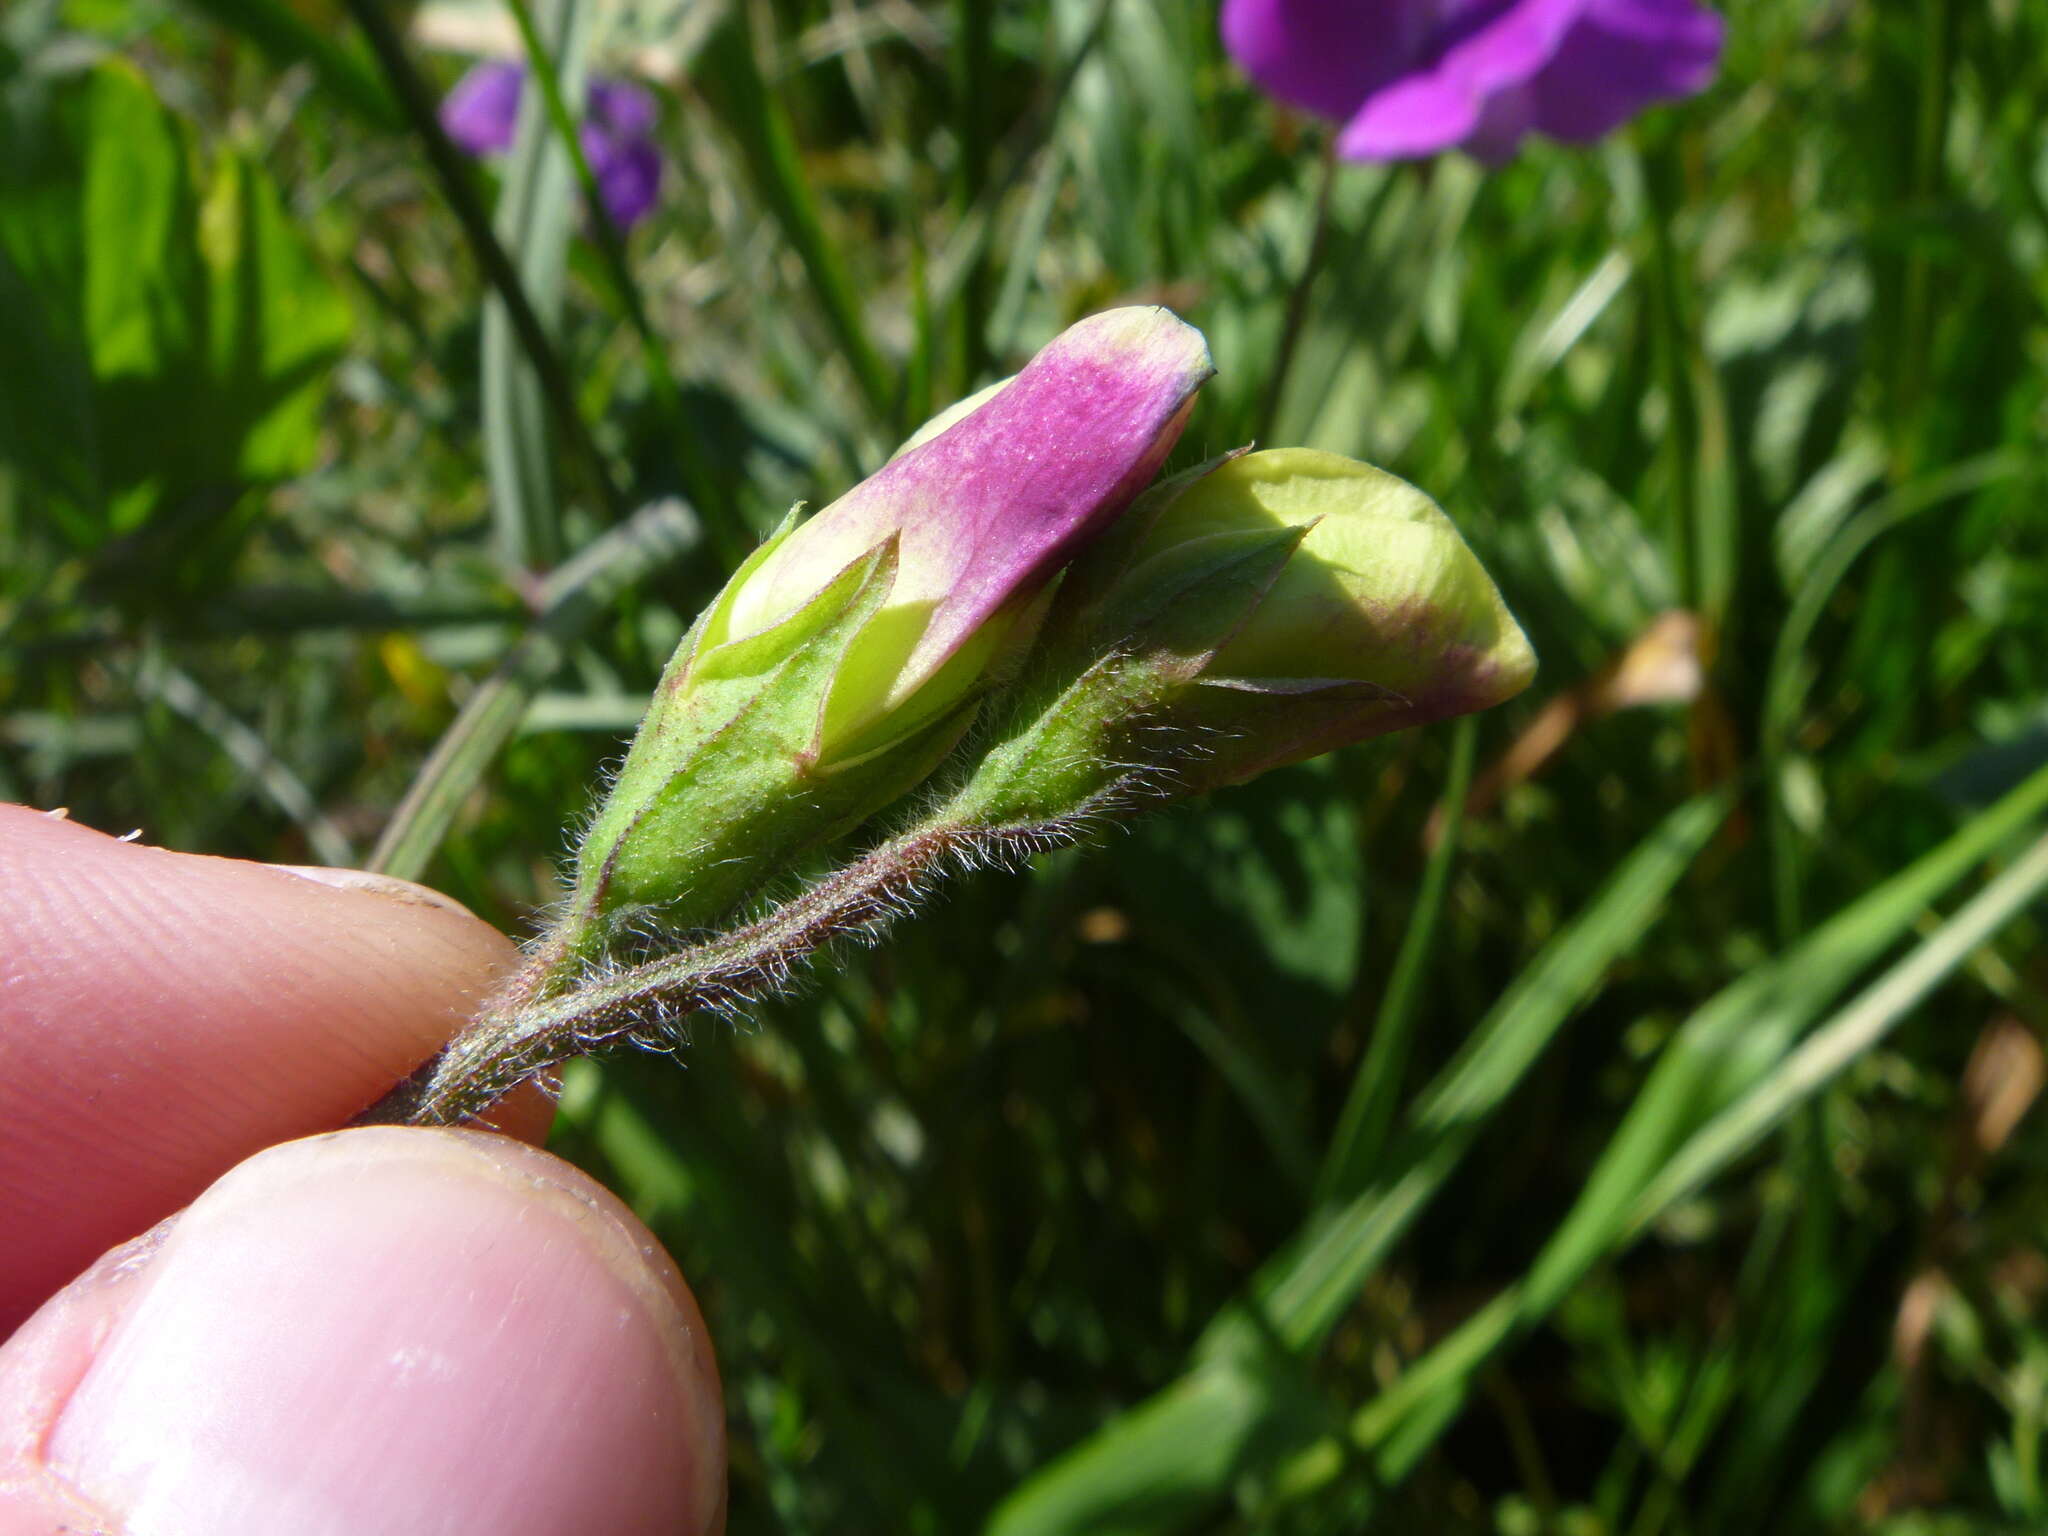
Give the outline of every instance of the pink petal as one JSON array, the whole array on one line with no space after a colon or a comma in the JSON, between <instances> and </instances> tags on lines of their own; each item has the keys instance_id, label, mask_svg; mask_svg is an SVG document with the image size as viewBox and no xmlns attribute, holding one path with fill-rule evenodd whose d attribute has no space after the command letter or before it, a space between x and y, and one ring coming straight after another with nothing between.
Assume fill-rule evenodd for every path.
<instances>
[{"instance_id":1,"label":"pink petal","mask_svg":"<svg viewBox=\"0 0 2048 1536\"><path fill-rule=\"evenodd\" d=\"M1458 145L1483 127L1489 129L1483 146L1499 151L1504 141L1508 149L1520 135L1512 107L1504 108L1487 124L1487 112L1493 98L1531 83L1555 56L1589 0L1522 0L1466 20L1471 29L1442 51L1434 63L1372 95L1344 127L1338 142L1339 153L1353 159L1396 159L1432 154Z\"/></svg>"},{"instance_id":2,"label":"pink petal","mask_svg":"<svg viewBox=\"0 0 2048 1536\"><path fill-rule=\"evenodd\" d=\"M986 403L935 437L903 453L801 527L751 578L735 602L730 621L734 634L751 633L790 614L849 564L893 534L900 535L899 572L890 608L928 607L931 615L904 668L895 695L901 697L930 675L1003 605L1040 587L1152 480L1177 439L1198 388L1214 372L1202 335L1164 308L1110 310L1083 320L1054 339Z\"/></svg>"},{"instance_id":3,"label":"pink petal","mask_svg":"<svg viewBox=\"0 0 2048 1536\"><path fill-rule=\"evenodd\" d=\"M1364 7L1355 0L1224 0L1219 27L1227 50L1240 66L1271 95L1294 106L1335 120L1349 117L1367 97L1413 66L1429 43L1437 24L1437 0L1404 0Z\"/></svg>"}]
</instances>

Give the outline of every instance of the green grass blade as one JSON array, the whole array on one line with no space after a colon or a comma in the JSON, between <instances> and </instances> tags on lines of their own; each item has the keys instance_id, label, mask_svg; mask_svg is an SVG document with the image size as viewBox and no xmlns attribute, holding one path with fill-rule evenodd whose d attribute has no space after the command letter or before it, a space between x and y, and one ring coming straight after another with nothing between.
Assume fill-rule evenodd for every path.
<instances>
[{"instance_id":1,"label":"green grass blade","mask_svg":"<svg viewBox=\"0 0 2048 1536\"><path fill-rule=\"evenodd\" d=\"M1701 344L1699 306L1691 247L1681 242L1679 226L1684 170L1679 145L1669 142L1644 157L1642 168L1649 204L1650 247L1647 274L1657 362L1671 413L1666 432L1671 503L1676 521L1669 548L1681 602L1698 612L1715 633L1728 621L1739 572L1741 528L1737 512L1726 415L1719 377L1706 361Z\"/></svg>"},{"instance_id":2,"label":"green grass blade","mask_svg":"<svg viewBox=\"0 0 2048 1536\"><path fill-rule=\"evenodd\" d=\"M993 1536L1049 1536L1053 1533L1164 1531L1206 1508L1228 1490L1230 1475L1255 1448L1268 1459L1311 1423L1283 1396L1293 1354L1317 1345L1392 1246L1433 1198L1485 1125L1616 959L1634 945L1660 913L1664 899L1723 821L1731 799L1723 792L1688 802L1652 833L1581 913L1548 944L1420 1100L1385 1170L1347 1206L1319 1215L1291 1246L1264 1267L1247 1300L1228 1309L1203 1334L1195 1369L1040 1472L1003 1503L989 1528Z\"/></svg>"},{"instance_id":3,"label":"green grass blade","mask_svg":"<svg viewBox=\"0 0 2048 1536\"><path fill-rule=\"evenodd\" d=\"M701 55L700 81L703 89L742 152L757 191L801 261L820 306L869 409L880 422L894 423L899 407L897 385L868 332L856 284L838 245L826 231L817 198L806 176L789 113L762 74L743 6L735 8L738 13L717 29Z\"/></svg>"},{"instance_id":4,"label":"green grass blade","mask_svg":"<svg viewBox=\"0 0 2048 1536\"><path fill-rule=\"evenodd\" d=\"M1929 904L2048 809L2048 769L2043 769L1903 872L1831 919L1803 943L1716 996L1683 1024L1632 1107L1576 1203L1527 1275L1452 1334L1353 1420L1352 1439L1372 1452L1380 1477L1391 1483L1406 1475L1459 1409L1474 1374L1509 1342L1549 1313L1586 1272L1655 1214L1643 1202L1674 1160L1688 1158L1672 1188L1694 1185L1724 1165L1678 1150L1722 1112L1737 1113L1737 1129L1757 1113L1735 1108L1780 1066L1800 1032L1866 967L1905 935ZM1932 983L1974 946L1952 936L1949 944L1900 968L1906 979L1873 989L1881 1004ZM2039 871L2030 859L1959 932L1963 936L2029 895ZM1326 1448L1297 1467L1295 1481L1310 1485L1341 1462ZM1851 1009L1842 1031L1868 1030L1871 1014ZM1742 1148L1726 1128L1714 1132L1726 1157Z\"/></svg>"},{"instance_id":5,"label":"green grass blade","mask_svg":"<svg viewBox=\"0 0 2048 1536\"><path fill-rule=\"evenodd\" d=\"M1248 1363L1200 1368L1180 1378L1039 1472L1002 1503L985 1529L990 1536L1132 1536L1180 1529L1226 1494L1249 1446L1282 1418L1278 1378Z\"/></svg>"},{"instance_id":6,"label":"green grass blade","mask_svg":"<svg viewBox=\"0 0 2048 1536\"><path fill-rule=\"evenodd\" d=\"M1236 1038L1230 1028L1200 1003L1174 1008L1176 1023L1227 1082L1262 1135L1271 1158L1286 1178L1290 1195L1298 1197L1308 1190L1315 1166L1313 1151L1304 1134L1298 1101L1288 1094L1279 1073Z\"/></svg>"},{"instance_id":7,"label":"green grass blade","mask_svg":"<svg viewBox=\"0 0 2048 1536\"><path fill-rule=\"evenodd\" d=\"M1089 22L1031 106L1006 131L992 170L984 166L975 196L962 207L952 233L932 261L931 302L935 308L971 307L979 318L971 324L988 338L984 366L999 366L1022 348L1022 305L1046 240L1054 202L1071 171L1072 153L1059 139L1060 117L1085 66L1100 44L1117 0L1100 0ZM1005 276L984 315L981 297L966 290L986 276L999 239ZM1012 192L1037 164L1039 170L1016 226L1006 228L1001 213Z\"/></svg>"},{"instance_id":8,"label":"green grass blade","mask_svg":"<svg viewBox=\"0 0 2048 1536\"><path fill-rule=\"evenodd\" d=\"M529 71L547 78L549 91L523 93L517 137L507 161L495 225L540 323L553 339L558 333L568 248L577 212L577 180L570 147L575 132L560 133L550 121L549 96L580 100L585 86L587 44L596 7L583 0L550 0L543 20L547 36L530 35ZM544 388L532 358L526 355L501 298L487 300L480 349L484 448L498 558L509 577L553 565L562 552L562 522Z\"/></svg>"},{"instance_id":9,"label":"green grass blade","mask_svg":"<svg viewBox=\"0 0 2048 1536\"><path fill-rule=\"evenodd\" d=\"M1431 853L1364 1056L1325 1158L1316 1190L1318 1205L1355 1195L1366 1183L1386 1143L1406 1072L1422 978L1431 955L1462 830L1465 801L1471 778L1477 738L1477 721L1469 717L1458 722L1453 732L1450 770L1441 802L1443 809L1442 834Z\"/></svg>"},{"instance_id":10,"label":"green grass blade","mask_svg":"<svg viewBox=\"0 0 2048 1536\"><path fill-rule=\"evenodd\" d=\"M1927 907L1985 858L1996 852L2048 808L2048 770L2042 770L1995 806L1979 814L1937 848L1816 930L1808 939L1721 993L1688 1019L1660 1059L1566 1221L1530 1274L1531 1294L1547 1309L1610 1244L1614 1227L1684 1137L1763 1078L1833 998L1902 938Z\"/></svg>"},{"instance_id":11,"label":"green grass blade","mask_svg":"<svg viewBox=\"0 0 2048 1536\"><path fill-rule=\"evenodd\" d=\"M549 576L542 589L540 618L469 699L436 746L385 829L367 867L411 880L421 877L451 826L459 809L519 727L531 702L559 669L570 648L619 595L657 569L695 547L701 534L694 515L678 501L654 502L598 538Z\"/></svg>"},{"instance_id":12,"label":"green grass blade","mask_svg":"<svg viewBox=\"0 0 2048 1536\"><path fill-rule=\"evenodd\" d=\"M985 194L990 178L992 149L991 116L994 94L992 51L995 9L977 0L955 0L952 54L952 117L959 144L954 177L956 206L963 221L970 217ZM953 307L963 345L963 366L969 378L978 378L990 369L989 326L993 287L986 245L979 248L973 261L960 277L957 302Z\"/></svg>"},{"instance_id":13,"label":"green grass blade","mask_svg":"<svg viewBox=\"0 0 2048 1536\"><path fill-rule=\"evenodd\" d=\"M300 830L313 857L325 865L349 868L356 856L347 836L321 808L309 787L266 741L203 688L189 673L167 660L160 648L149 647L134 679L139 696L159 702L209 736L250 782Z\"/></svg>"},{"instance_id":14,"label":"green grass blade","mask_svg":"<svg viewBox=\"0 0 2048 1536\"><path fill-rule=\"evenodd\" d=\"M1009 356L1018 349L1022 335L1028 298L1037 281L1038 268L1056 205L1071 166L1064 147L1057 142L1046 149L1020 220L1008 239L1003 279L989 319L992 350L999 357Z\"/></svg>"},{"instance_id":15,"label":"green grass blade","mask_svg":"<svg viewBox=\"0 0 2048 1536\"><path fill-rule=\"evenodd\" d=\"M1346 1205L1312 1223L1295 1246L1265 1266L1252 1288L1253 1299L1235 1315L1226 1312L1204 1336L1203 1352L1225 1350L1261 1337L1275 1337L1293 1350L1314 1347L1354 1298L1358 1288L1441 1187L1491 1117L1508 1098L1569 1018L1596 992L1612 964L1636 945L1661 913L1668 894L1725 819L1733 797L1726 790L1699 797L1676 810L1626 859L1592 900L1530 963L1412 1108L1403 1134L1370 1187Z\"/></svg>"},{"instance_id":16,"label":"green grass blade","mask_svg":"<svg viewBox=\"0 0 2048 1536\"><path fill-rule=\"evenodd\" d=\"M1770 810L1773 894L1780 935L1789 942L1802 925L1801 864L1798 837L1786 804L1785 768L1790 745L1799 724L1809 680L1805 674L1814 630L1852 566L1875 541L1912 518L2011 478L2038 472L2037 456L2010 449L1990 452L1921 477L1887 494L1860 512L1819 554L1800 583L1775 643L1765 685L1760 744Z\"/></svg>"},{"instance_id":17,"label":"green grass blade","mask_svg":"<svg viewBox=\"0 0 2048 1536\"><path fill-rule=\"evenodd\" d=\"M2048 838L2042 838L1847 1008L1813 1032L1752 1090L1695 1133L1649 1181L1636 1203L1629 1231L1638 1231L1663 1211L1688 1196L1742 1155L1889 1033L1930 992L2048 885Z\"/></svg>"}]
</instances>

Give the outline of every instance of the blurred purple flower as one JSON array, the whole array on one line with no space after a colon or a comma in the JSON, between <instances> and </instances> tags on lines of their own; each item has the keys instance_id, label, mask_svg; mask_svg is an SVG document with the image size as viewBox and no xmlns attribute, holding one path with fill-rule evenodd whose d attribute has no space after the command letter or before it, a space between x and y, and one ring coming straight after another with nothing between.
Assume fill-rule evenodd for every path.
<instances>
[{"instance_id":1,"label":"blurred purple flower","mask_svg":"<svg viewBox=\"0 0 2048 1536\"><path fill-rule=\"evenodd\" d=\"M652 140L658 110L651 94L628 81L596 79L589 85L587 115L579 130L580 143L608 215L622 230L650 212L658 195L662 160ZM514 140L526 71L522 64L488 60L473 67L444 99L440 115L443 128L458 146L478 156L506 151Z\"/></svg>"},{"instance_id":2,"label":"blurred purple flower","mask_svg":"<svg viewBox=\"0 0 2048 1536\"><path fill-rule=\"evenodd\" d=\"M1724 35L1721 17L1691 0L1224 0L1221 27L1227 49L1260 86L1283 101L1342 123L1336 152L1354 161L1423 157L1455 146L1489 163L1505 161L1529 130L1574 143L1595 140L1654 102L1703 90L1714 75Z\"/></svg>"},{"instance_id":3,"label":"blurred purple flower","mask_svg":"<svg viewBox=\"0 0 2048 1536\"><path fill-rule=\"evenodd\" d=\"M523 65L488 60L472 67L445 98L440 111L441 125L452 141L471 154L478 156L506 151L513 142L525 72Z\"/></svg>"}]
</instances>

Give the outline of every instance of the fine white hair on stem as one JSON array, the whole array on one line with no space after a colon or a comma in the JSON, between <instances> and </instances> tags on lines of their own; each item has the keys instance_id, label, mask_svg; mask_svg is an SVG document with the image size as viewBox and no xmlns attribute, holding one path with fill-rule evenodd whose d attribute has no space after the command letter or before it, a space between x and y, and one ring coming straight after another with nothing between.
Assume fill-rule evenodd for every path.
<instances>
[{"instance_id":1,"label":"fine white hair on stem","mask_svg":"<svg viewBox=\"0 0 2048 1536\"><path fill-rule=\"evenodd\" d=\"M1093 806L1047 821L992 826L926 825L890 839L751 922L646 963L622 966L606 960L581 962L575 988L549 993L515 980L436 1061L405 1117L420 1123L452 1123L479 1112L520 1082L577 1054L623 1041L672 1052L685 1042L684 1020L705 1013L737 1020L756 1002L790 991L803 975L804 963L827 945L875 943L898 918L908 915L949 874L973 869L1014 867L1036 854L1080 841L1101 821ZM538 951L522 976L554 961Z\"/></svg>"},{"instance_id":2,"label":"fine white hair on stem","mask_svg":"<svg viewBox=\"0 0 2048 1536\"><path fill-rule=\"evenodd\" d=\"M624 1042L674 1055L688 1044L688 1022L705 1014L742 1026L756 1004L795 989L820 951L839 945L871 946L955 873L1016 868L1036 855L1073 845L1185 793L1184 770L1213 753L1201 733L1133 719L1128 740L1144 757L1094 766L1091 776L1104 786L1076 806L1042 817L990 823L957 811L947 787L935 784L919 795L921 814L910 827L721 932L678 931L658 907L639 907L607 920L596 945L577 949L551 932L530 946L528 961L436 1059L364 1117L446 1125L475 1115L520 1084L574 1057Z\"/></svg>"}]
</instances>

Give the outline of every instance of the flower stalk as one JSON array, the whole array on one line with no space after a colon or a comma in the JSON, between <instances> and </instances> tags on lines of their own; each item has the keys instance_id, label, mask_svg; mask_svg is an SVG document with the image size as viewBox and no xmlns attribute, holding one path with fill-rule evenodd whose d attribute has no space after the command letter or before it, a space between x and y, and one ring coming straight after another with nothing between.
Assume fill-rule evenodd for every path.
<instances>
[{"instance_id":1,"label":"flower stalk","mask_svg":"<svg viewBox=\"0 0 2048 1536\"><path fill-rule=\"evenodd\" d=\"M732 1015L792 985L804 961L835 942L873 942L950 871L1006 866L1079 840L1088 824L1081 818L1002 826L965 824L944 813L873 848L757 920L647 963L596 972L573 989L558 992L548 985L563 956L558 941L544 941L510 982L486 1003L470 1026L421 1072L360 1118L362 1123L456 1124L479 1115L515 1087L580 1055L622 1042L665 1044L691 1014Z\"/></svg>"}]
</instances>

